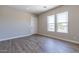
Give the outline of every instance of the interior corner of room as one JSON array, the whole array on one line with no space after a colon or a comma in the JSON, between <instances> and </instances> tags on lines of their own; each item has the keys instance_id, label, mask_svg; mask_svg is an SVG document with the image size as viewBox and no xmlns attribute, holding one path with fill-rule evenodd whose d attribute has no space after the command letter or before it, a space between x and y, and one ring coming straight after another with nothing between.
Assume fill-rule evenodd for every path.
<instances>
[{"instance_id":1,"label":"interior corner of room","mask_svg":"<svg viewBox=\"0 0 79 59\"><path fill-rule=\"evenodd\" d=\"M79 44L79 25L78 27L79 23L79 5L65 5L59 6L53 7L55 8L43 6L43 8L43 10L41 6L37 9L38 6L35 6L35 8L39 11L35 11L34 7L32 5L29 9L28 7L29 7L28 5L26 9L25 6L18 6L20 5L16 6L17 5L13 6L7 5L6 6L0 5L0 41L10 40L16 38L24 37L27 36L27 37L34 34L37 34L53 38L55 38L66 41L71 42L77 44ZM62 19L68 19L63 21L62 20ZM44 8L48 8L47 10L44 9ZM53 21L49 20L52 19L53 19ZM25 11L26 10L28 11ZM39 12L40 11L42 12ZM59 21L60 20L62 21Z\"/></svg>"},{"instance_id":2,"label":"interior corner of room","mask_svg":"<svg viewBox=\"0 0 79 59\"><path fill-rule=\"evenodd\" d=\"M34 34L39 34L48 36L53 37L59 38L64 40L73 42L78 43L79 43L79 38L78 33L79 35L78 31L79 29L78 24L79 20L77 19L79 19L78 14L79 16L78 9L79 11L79 6L69 5L65 5L61 6L58 6L55 8L47 11L43 13L38 14L38 15L31 13L16 9L17 8L13 8L10 6L0 6L0 25L1 23L0 28L0 41L14 38L19 37L26 36ZM68 33L53 32L51 32L47 31L47 16L56 14L61 13L66 11L68 11L68 22L69 20L68 25Z\"/></svg>"}]
</instances>

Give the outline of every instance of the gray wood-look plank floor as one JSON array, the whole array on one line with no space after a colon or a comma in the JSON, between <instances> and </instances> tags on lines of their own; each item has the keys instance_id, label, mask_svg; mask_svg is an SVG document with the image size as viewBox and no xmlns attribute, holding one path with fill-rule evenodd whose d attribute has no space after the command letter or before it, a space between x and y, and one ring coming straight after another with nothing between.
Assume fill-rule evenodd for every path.
<instances>
[{"instance_id":1,"label":"gray wood-look plank floor","mask_svg":"<svg viewBox=\"0 0 79 59\"><path fill-rule=\"evenodd\" d=\"M0 42L0 53L78 53L79 51L79 45L77 44L75 44L71 43L56 39L47 37L46 36L36 35L30 35L32 36L25 37L14 39L4 41Z\"/></svg>"}]
</instances>

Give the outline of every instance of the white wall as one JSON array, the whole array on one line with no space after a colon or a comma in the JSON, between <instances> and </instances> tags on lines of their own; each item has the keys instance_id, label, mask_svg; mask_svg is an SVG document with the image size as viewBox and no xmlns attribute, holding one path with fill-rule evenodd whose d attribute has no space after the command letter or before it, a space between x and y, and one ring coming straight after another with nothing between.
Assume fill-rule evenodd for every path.
<instances>
[{"instance_id":1,"label":"white wall","mask_svg":"<svg viewBox=\"0 0 79 59\"><path fill-rule=\"evenodd\" d=\"M37 21L38 23L37 18L38 20L37 16L33 15L32 17L31 15L31 27L32 31L31 29L31 34L35 34L33 33L37 34Z\"/></svg>"},{"instance_id":2,"label":"white wall","mask_svg":"<svg viewBox=\"0 0 79 59\"><path fill-rule=\"evenodd\" d=\"M39 18L38 23L39 21L38 26L39 26L38 29L38 33L43 35L47 35L47 36L59 38L65 40L74 42L79 43L79 6L75 5L77 6L71 5L65 5L67 6L62 6L57 8L53 10L51 10L45 13L39 15ZM60 13L65 11L68 11L69 15L68 14L69 20L69 33L65 34L64 33L50 32L47 31L47 16L50 15Z\"/></svg>"},{"instance_id":3,"label":"white wall","mask_svg":"<svg viewBox=\"0 0 79 59\"><path fill-rule=\"evenodd\" d=\"M35 25L37 25L37 21L36 20L37 20L35 15L29 13L26 13L15 9L12 9L12 8L6 6L0 6L0 42L1 40L6 40L6 39L14 38L14 37L22 37L22 36L28 36L28 35L35 34L38 31L36 30L36 26ZM33 26L31 26L32 24ZM32 29L34 30L32 31ZM33 23L30 23L33 22ZM35 26L35 27L34 26Z\"/></svg>"}]
</instances>

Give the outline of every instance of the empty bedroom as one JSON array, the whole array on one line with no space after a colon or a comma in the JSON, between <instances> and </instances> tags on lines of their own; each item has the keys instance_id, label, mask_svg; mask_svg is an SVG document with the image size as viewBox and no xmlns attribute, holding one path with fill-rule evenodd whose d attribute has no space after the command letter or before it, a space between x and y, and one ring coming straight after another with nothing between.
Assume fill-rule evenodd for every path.
<instances>
[{"instance_id":1,"label":"empty bedroom","mask_svg":"<svg viewBox=\"0 0 79 59\"><path fill-rule=\"evenodd\" d=\"M0 5L0 53L79 53L79 25L78 27L79 23L79 5Z\"/></svg>"}]
</instances>

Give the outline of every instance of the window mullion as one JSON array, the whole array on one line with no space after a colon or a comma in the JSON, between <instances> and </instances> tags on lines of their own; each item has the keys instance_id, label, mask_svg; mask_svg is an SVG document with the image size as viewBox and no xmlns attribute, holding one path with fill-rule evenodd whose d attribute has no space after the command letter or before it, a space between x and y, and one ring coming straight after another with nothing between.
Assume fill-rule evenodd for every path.
<instances>
[{"instance_id":1,"label":"window mullion","mask_svg":"<svg viewBox=\"0 0 79 59\"><path fill-rule=\"evenodd\" d=\"M55 32L57 32L57 17L55 13Z\"/></svg>"}]
</instances>

